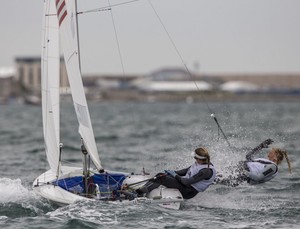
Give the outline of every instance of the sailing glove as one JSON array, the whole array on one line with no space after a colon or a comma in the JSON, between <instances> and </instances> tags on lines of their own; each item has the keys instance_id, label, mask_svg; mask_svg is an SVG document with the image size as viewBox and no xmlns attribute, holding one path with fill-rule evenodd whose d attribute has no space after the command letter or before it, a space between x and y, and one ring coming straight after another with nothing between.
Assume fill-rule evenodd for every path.
<instances>
[{"instance_id":1,"label":"sailing glove","mask_svg":"<svg viewBox=\"0 0 300 229\"><path fill-rule=\"evenodd\" d=\"M166 173L171 176L175 178L176 174L177 175L175 171L171 170L165 170L165 174Z\"/></svg>"},{"instance_id":2,"label":"sailing glove","mask_svg":"<svg viewBox=\"0 0 300 229\"><path fill-rule=\"evenodd\" d=\"M268 148L268 146L274 142L272 139L268 139L266 140L260 144L261 148Z\"/></svg>"}]
</instances>

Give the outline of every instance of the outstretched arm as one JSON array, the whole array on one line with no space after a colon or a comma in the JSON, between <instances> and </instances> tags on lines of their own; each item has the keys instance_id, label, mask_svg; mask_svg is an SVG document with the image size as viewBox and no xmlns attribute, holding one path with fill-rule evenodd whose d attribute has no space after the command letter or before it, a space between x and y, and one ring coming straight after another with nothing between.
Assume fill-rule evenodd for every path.
<instances>
[{"instance_id":1,"label":"outstretched arm","mask_svg":"<svg viewBox=\"0 0 300 229\"><path fill-rule=\"evenodd\" d=\"M260 150L264 148L268 148L268 146L274 142L272 139L267 139L249 152L247 153L246 158L247 161L252 161L253 159L254 154L255 154L260 151Z\"/></svg>"}]
</instances>

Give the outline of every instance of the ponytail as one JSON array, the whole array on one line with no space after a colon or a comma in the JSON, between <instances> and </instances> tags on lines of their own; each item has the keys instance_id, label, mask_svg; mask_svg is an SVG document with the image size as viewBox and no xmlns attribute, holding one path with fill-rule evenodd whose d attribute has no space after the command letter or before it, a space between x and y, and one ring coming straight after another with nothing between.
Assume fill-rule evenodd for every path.
<instances>
[{"instance_id":1,"label":"ponytail","mask_svg":"<svg viewBox=\"0 0 300 229\"><path fill-rule=\"evenodd\" d=\"M287 162L290 174L291 172L291 164L287 154L287 151L277 148L273 148L272 151L273 149L276 153L278 161L278 164L280 164L283 160L285 158Z\"/></svg>"},{"instance_id":2,"label":"ponytail","mask_svg":"<svg viewBox=\"0 0 300 229\"><path fill-rule=\"evenodd\" d=\"M286 151L284 150L283 149L283 154L287 162L290 174L292 171L291 164Z\"/></svg>"}]
</instances>

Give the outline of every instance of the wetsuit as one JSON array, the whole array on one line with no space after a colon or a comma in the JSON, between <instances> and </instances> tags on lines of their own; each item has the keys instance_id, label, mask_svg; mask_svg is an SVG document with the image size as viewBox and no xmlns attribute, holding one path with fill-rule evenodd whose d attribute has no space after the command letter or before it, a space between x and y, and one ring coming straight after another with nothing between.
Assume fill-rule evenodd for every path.
<instances>
[{"instance_id":1,"label":"wetsuit","mask_svg":"<svg viewBox=\"0 0 300 229\"><path fill-rule=\"evenodd\" d=\"M268 146L261 144L250 151L246 156L246 161L241 161L236 168L235 171L238 174L232 175L225 179L223 179L217 176L215 183L219 184L223 184L231 186L236 186L243 182L247 181L248 183L253 184L263 183L272 179L276 176L278 172L278 168L276 164L268 159L260 158L255 159L254 154L258 153L262 148L266 148Z\"/></svg>"},{"instance_id":2,"label":"wetsuit","mask_svg":"<svg viewBox=\"0 0 300 229\"><path fill-rule=\"evenodd\" d=\"M141 188L137 190L138 193L149 192L161 185L163 185L169 188L175 188L179 190L182 195L184 199L189 199L194 197L199 192L203 191L208 188L209 185L213 183L216 173L212 163L208 168L208 164L201 165L195 162L196 163L187 168L181 170L175 171L177 175L173 177L169 175L162 176L163 172L156 175L157 178L153 180L148 182Z\"/></svg>"}]
</instances>

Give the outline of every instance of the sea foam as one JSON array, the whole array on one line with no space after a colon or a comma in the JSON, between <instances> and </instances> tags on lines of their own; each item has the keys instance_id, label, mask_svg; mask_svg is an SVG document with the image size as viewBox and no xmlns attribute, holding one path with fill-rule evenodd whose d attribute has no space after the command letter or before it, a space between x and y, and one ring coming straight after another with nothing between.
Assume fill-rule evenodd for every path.
<instances>
[{"instance_id":1,"label":"sea foam","mask_svg":"<svg viewBox=\"0 0 300 229\"><path fill-rule=\"evenodd\" d=\"M25 187L22 184L21 179L17 178L17 179L4 178L0 178L0 203L18 202L23 201L30 198L31 197L33 197L33 193Z\"/></svg>"}]
</instances>

